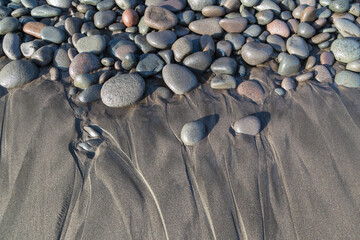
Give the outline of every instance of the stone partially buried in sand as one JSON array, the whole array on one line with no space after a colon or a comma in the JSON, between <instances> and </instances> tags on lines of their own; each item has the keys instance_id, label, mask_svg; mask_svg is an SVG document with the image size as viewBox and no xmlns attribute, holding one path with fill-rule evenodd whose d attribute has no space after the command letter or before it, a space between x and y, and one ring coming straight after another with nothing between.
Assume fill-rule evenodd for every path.
<instances>
[{"instance_id":1,"label":"stone partially buried in sand","mask_svg":"<svg viewBox=\"0 0 360 240\"><path fill-rule=\"evenodd\" d=\"M163 68L162 73L163 79L166 84L174 93L179 94L183 94L190 91L191 90L197 86L198 82L196 76L187 68L177 64L168 64Z\"/></svg>"},{"instance_id":2,"label":"stone partially buried in sand","mask_svg":"<svg viewBox=\"0 0 360 240\"><path fill-rule=\"evenodd\" d=\"M185 124L182 129L181 132L181 139L185 145L190 146L192 146L196 144L206 137L207 132L206 129L205 125L200 121L193 121L195 122L190 122Z\"/></svg>"},{"instance_id":3,"label":"stone partially buried in sand","mask_svg":"<svg viewBox=\"0 0 360 240\"><path fill-rule=\"evenodd\" d=\"M360 75L357 73L345 70L346 71L342 71L336 74L335 78L335 82L336 84L351 88L355 88L360 87Z\"/></svg>"},{"instance_id":4,"label":"stone partially buried in sand","mask_svg":"<svg viewBox=\"0 0 360 240\"><path fill-rule=\"evenodd\" d=\"M248 116L236 121L233 126L233 128L236 133L240 133L253 136L257 135L260 131L261 127L261 123L259 118L255 116Z\"/></svg>"},{"instance_id":5,"label":"stone partially buried in sand","mask_svg":"<svg viewBox=\"0 0 360 240\"><path fill-rule=\"evenodd\" d=\"M263 103L264 99L264 91L260 84L255 81L249 80L250 81L245 81L240 84L237 89L238 94L243 95L249 98L253 101L257 103Z\"/></svg>"},{"instance_id":6,"label":"stone partially buried in sand","mask_svg":"<svg viewBox=\"0 0 360 240\"><path fill-rule=\"evenodd\" d=\"M6 88L12 88L16 87L21 86L33 80L38 77L39 71L39 70L35 64L29 61L23 60L18 60L8 63L0 72L0 85Z\"/></svg>"},{"instance_id":7,"label":"stone partially buried in sand","mask_svg":"<svg viewBox=\"0 0 360 240\"><path fill-rule=\"evenodd\" d=\"M136 74L120 74L111 78L105 82L101 90L101 98L104 104L109 107L122 107L131 105L138 101L142 96L145 90L145 81L140 75Z\"/></svg>"}]
</instances>

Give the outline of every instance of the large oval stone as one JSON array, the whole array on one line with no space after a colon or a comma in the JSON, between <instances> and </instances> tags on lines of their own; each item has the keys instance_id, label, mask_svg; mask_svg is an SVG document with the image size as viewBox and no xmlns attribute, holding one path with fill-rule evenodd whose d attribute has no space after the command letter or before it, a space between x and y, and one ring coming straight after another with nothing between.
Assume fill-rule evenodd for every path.
<instances>
[{"instance_id":1,"label":"large oval stone","mask_svg":"<svg viewBox=\"0 0 360 240\"><path fill-rule=\"evenodd\" d=\"M205 138L207 133L205 125L200 121L193 121L195 122L190 122L185 124L182 129L181 132L181 139L185 145L192 146L196 144L200 141Z\"/></svg>"},{"instance_id":2,"label":"large oval stone","mask_svg":"<svg viewBox=\"0 0 360 240\"><path fill-rule=\"evenodd\" d=\"M270 45L262 43L256 42L250 42L243 45L243 46L241 50L241 55L244 61L250 65L255 66L263 63L267 61L270 57L273 51L273 49Z\"/></svg>"},{"instance_id":3,"label":"large oval stone","mask_svg":"<svg viewBox=\"0 0 360 240\"><path fill-rule=\"evenodd\" d=\"M346 71L342 71L336 74L335 78L335 82L336 84L351 88L355 88L360 87L360 76L358 73L350 72L352 71L348 71L344 70Z\"/></svg>"},{"instance_id":4,"label":"large oval stone","mask_svg":"<svg viewBox=\"0 0 360 240\"><path fill-rule=\"evenodd\" d=\"M78 40L76 45L76 49L77 49L79 53L84 52L89 52L95 54L99 54L103 52L103 51L106 47L106 42L105 38L101 35L92 35L94 36L85 37Z\"/></svg>"},{"instance_id":5,"label":"large oval stone","mask_svg":"<svg viewBox=\"0 0 360 240\"><path fill-rule=\"evenodd\" d=\"M111 78L105 82L101 90L101 98L104 104L109 107L122 107L127 106L133 104L139 100L142 96L145 90L145 81L140 75L136 74L120 74Z\"/></svg>"},{"instance_id":6,"label":"large oval stone","mask_svg":"<svg viewBox=\"0 0 360 240\"><path fill-rule=\"evenodd\" d=\"M187 68L177 64L168 64L163 68L162 73L162 74L164 81L167 85L174 93L179 94L183 94L190 91L191 90L197 86L198 82L196 76L188 69Z\"/></svg>"},{"instance_id":7,"label":"large oval stone","mask_svg":"<svg viewBox=\"0 0 360 240\"><path fill-rule=\"evenodd\" d=\"M240 84L237 89L237 92L241 95L243 95L249 98L253 101L257 103L262 103L264 100L264 91L260 84L255 81L249 80L251 81L245 81Z\"/></svg>"},{"instance_id":8,"label":"large oval stone","mask_svg":"<svg viewBox=\"0 0 360 240\"><path fill-rule=\"evenodd\" d=\"M46 0L47 3L52 6L60 8L70 8L71 6L71 4L72 0Z\"/></svg>"},{"instance_id":9,"label":"large oval stone","mask_svg":"<svg viewBox=\"0 0 360 240\"><path fill-rule=\"evenodd\" d=\"M349 63L356 60L360 59L360 43L354 39L350 38L341 38L336 40L332 43L332 44L330 49L333 53L336 60L345 63Z\"/></svg>"},{"instance_id":10,"label":"large oval stone","mask_svg":"<svg viewBox=\"0 0 360 240\"><path fill-rule=\"evenodd\" d=\"M220 18L206 18L198 20L197 20L190 23L189 25L189 29L194 32L201 35L209 35L215 38L218 38L222 36L223 32L223 30L219 23L220 22Z\"/></svg>"},{"instance_id":11,"label":"large oval stone","mask_svg":"<svg viewBox=\"0 0 360 240\"><path fill-rule=\"evenodd\" d=\"M69 69L69 73L72 78L75 79L75 76L79 74L84 74L89 73L98 69L102 66L100 61L98 57L96 55L89 53L80 53L75 57L70 65Z\"/></svg>"},{"instance_id":12,"label":"large oval stone","mask_svg":"<svg viewBox=\"0 0 360 240\"><path fill-rule=\"evenodd\" d=\"M39 71L38 67L33 63L29 61L23 60L17 60L11 62L4 66L0 72L0 85L6 88L12 88L16 87L21 86L33 80L38 77Z\"/></svg>"},{"instance_id":13,"label":"large oval stone","mask_svg":"<svg viewBox=\"0 0 360 240\"><path fill-rule=\"evenodd\" d=\"M149 6L145 11L144 16L144 21L146 25L152 28L159 30L165 30L169 29L173 27L177 24L178 20L175 14L168 10L162 7L153 6Z\"/></svg>"},{"instance_id":14,"label":"large oval stone","mask_svg":"<svg viewBox=\"0 0 360 240\"><path fill-rule=\"evenodd\" d=\"M233 128L236 133L240 133L253 136L257 135L260 131L261 127L261 123L259 118L255 116L248 116L236 121L233 126Z\"/></svg>"}]
</instances>

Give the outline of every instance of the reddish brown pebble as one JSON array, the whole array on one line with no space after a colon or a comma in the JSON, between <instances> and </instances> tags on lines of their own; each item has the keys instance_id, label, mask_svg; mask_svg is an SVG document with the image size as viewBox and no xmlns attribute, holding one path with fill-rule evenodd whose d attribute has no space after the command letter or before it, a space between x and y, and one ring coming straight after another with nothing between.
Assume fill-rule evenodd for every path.
<instances>
[{"instance_id":1,"label":"reddish brown pebble","mask_svg":"<svg viewBox=\"0 0 360 240\"><path fill-rule=\"evenodd\" d=\"M23 28L23 32L24 32L28 34L37 38L41 38L41 37L40 33L43 28L48 26L40 22L29 22L25 24Z\"/></svg>"},{"instance_id":2,"label":"reddish brown pebble","mask_svg":"<svg viewBox=\"0 0 360 240\"><path fill-rule=\"evenodd\" d=\"M221 20L220 20L219 24L226 32L231 33L240 33L244 31L247 26L248 21L247 20L246 18L238 17L234 18L225 18Z\"/></svg>"},{"instance_id":3,"label":"reddish brown pebble","mask_svg":"<svg viewBox=\"0 0 360 240\"><path fill-rule=\"evenodd\" d=\"M289 28L285 22L281 20L277 19L275 19L275 20L268 24L267 25L267 31L271 32L269 33L271 34L275 34L280 36L286 38L290 36L290 32Z\"/></svg>"},{"instance_id":4,"label":"reddish brown pebble","mask_svg":"<svg viewBox=\"0 0 360 240\"><path fill-rule=\"evenodd\" d=\"M237 89L238 94L243 95L249 98L255 102L258 103L263 103L264 99L264 91L260 84L256 83L258 82L253 81L249 80L251 81L245 81L240 84Z\"/></svg>"},{"instance_id":5,"label":"reddish brown pebble","mask_svg":"<svg viewBox=\"0 0 360 240\"><path fill-rule=\"evenodd\" d=\"M137 25L139 21L139 17L136 11L132 9L128 9L124 11L122 15L122 20L125 26L130 27Z\"/></svg>"},{"instance_id":6,"label":"reddish brown pebble","mask_svg":"<svg viewBox=\"0 0 360 240\"><path fill-rule=\"evenodd\" d=\"M306 7L301 13L300 21L303 22L311 22L316 20L316 8L312 6L308 6L310 7Z\"/></svg>"},{"instance_id":7,"label":"reddish brown pebble","mask_svg":"<svg viewBox=\"0 0 360 240\"><path fill-rule=\"evenodd\" d=\"M321 64L326 65L333 65L334 61L334 55L330 52L323 52L320 56L320 60Z\"/></svg>"},{"instance_id":8,"label":"reddish brown pebble","mask_svg":"<svg viewBox=\"0 0 360 240\"><path fill-rule=\"evenodd\" d=\"M74 80L76 75L89 73L98 69L102 66L100 61L98 57L96 55L89 53L80 53L75 57L70 65L69 69L69 73L70 75Z\"/></svg>"}]
</instances>

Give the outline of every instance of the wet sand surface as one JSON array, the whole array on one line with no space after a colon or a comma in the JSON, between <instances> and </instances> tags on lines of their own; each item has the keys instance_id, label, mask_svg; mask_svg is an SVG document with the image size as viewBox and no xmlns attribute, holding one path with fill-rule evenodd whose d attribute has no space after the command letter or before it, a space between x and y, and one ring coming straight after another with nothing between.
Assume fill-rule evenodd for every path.
<instances>
[{"instance_id":1,"label":"wet sand surface","mask_svg":"<svg viewBox=\"0 0 360 240\"><path fill-rule=\"evenodd\" d=\"M260 80L267 96L263 104L256 104L232 91L210 89L208 82L187 94L166 99L162 98L155 92L135 105L123 108L107 108L99 101L79 109L65 93L63 84L59 82L36 80L24 87L3 92L0 101L1 129L0 188L0 239L357 239L360 234L360 181L358 176L360 171L360 88L338 87L313 81L299 85L295 91L291 90L284 96L275 94L273 81L275 77L268 69L253 70L250 79ZM185 146L180 139L180 132L183 124L199 119L204 123L209 133L206 138L194 146ZM258 116L262 124L262 131L256 137L233 133L231 126L234 121L251 114ZM85 151L78 145L90 138L82 127L92 125L101 135L100 145L91 147L91 151Z\"/></svg>"}]
</instances>

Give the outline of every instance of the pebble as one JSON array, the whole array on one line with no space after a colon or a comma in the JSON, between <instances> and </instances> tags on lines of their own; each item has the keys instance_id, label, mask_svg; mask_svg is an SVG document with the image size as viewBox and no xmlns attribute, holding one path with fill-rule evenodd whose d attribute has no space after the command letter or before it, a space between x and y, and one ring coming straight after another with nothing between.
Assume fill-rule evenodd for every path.
<instances>
[{"instance_id":1,"label":"pebble","mask_svg":"<svg viewBox=\"0 0 360 240\"><path fill-rule=\"evenodd\" d=\"M298 35L306 39L313 37L316 33L316 31L311 25L307 23L301 22L298 26L297 33Z\"/></svg>"},{"instance_id":2,"label":"pebble","mask_svg":"<svg viewBox=\"0 0 360 240\"><path fill-rule=\"evenodd\" d=\"M333 53L336 60L343 63L349 63L356 60L360 59L360 44L357 40L350 38L342 38L335 40L331 45L330 51Z\"/></svg>"},{"instance_id":3,"label":"pebble","mask_svg":"<svg viewBox=\"0 0 360 240\"><path fill-rule=\"evenodd\" d=\"M137 3L137 0L115 0L115 2L120 8L124 10L132 8L136 8L135 7Z\"/></svg>"},{"instance_id":4,"label":"pebble","mask_svg":"<svg viewBox=\"0 0 360 240\"><path fill-rule=\"evenodd\" d=\"M187 1L190 7L193 11L202 11L203 8L207 6L210 6L215 4L215 0L189 0Z\"/></svg>"},{"instance_id":5,"label":"pebble","mask_svg":"<svg viewBox=\"0 0 360 240\"><path fill-rule=\"evenodd\" d=\"M216 56L219 57L230 57L230 56L232 52L232 47L231 43L225 40L220 40L222 41L218 41L216 45Z\"/></svg>"},{"instance_id":6,"label":"pebble","mask_svg":"<svg viewBox=\"0 0 360 240\"><path fill-rule=\"evenodd\" d=\"M202 35L209 35L214 38L218 38L222 36L223 32L223 30L219 23L220 23L220 18L204 18L206 19L202 19L194 21L189 24L189 29L195 33Z\"/></svg>"},{"instance_id":7,"label":"pebble","mask_svg":"<svg viewBox=\"0 0 360 240\"><path fill-rule=\"evenodd\" d=\"M39 66L43 67L48 65L53 59L53 51L51 47L47 46L43 46L34 52L34 53L31 57L31 61L33 62Z\"/></svg>"},{"instance_id":8,"label":"pebble","mask_svg":"<svg viewBox=\"0 0 360 240\"><path fill-rule=\"evenodd\" d=\"M47 4L48 4L55 7L62 8L70 8L71 6L71 4L72 0L46 0Z\"/></svg>"},{"instance_id":9,"label":"pebble","mask_svg":"<svg viewBox=\"0 0 360 240\"><path fill-rule=\"evenodd\" d=\"M267 24L267 31L271 32L269 33L271 34L275 34L280 36L286 38L290 36L290 31L288 26L284 21L277 19L276 19L271 22L272 23Z\"/></svg>"},{"instance_id":10,"label":"pebble","mask_svg":"<svg viewBox=\"0 0 360 240\"><path fill-rule=\"evenodd\" d=\"M103 85L97 84L96 84L87 88L79 94L77 100L83 103L90 103L99 99L100 99L100 92Z\"/></svg>"},{"instance_id":11,"label":"pebble","mask_svg":"<svg viewBox=\"0 0 360 240\"><path fill-rule=\"evenodd\" d=\"M317 11L315 7L313 6L309 6L307 7L301 12L300 21L301 22L311 22L316 20L317 16Z\"/></svg>"},{"instance_id":12,"label":"pebble","mask_svg":"<svg viewBox=\"0 0 360 240\"><path fill-rule=\"evenodd\" d=\"M158 73L161 72L165 64L163 60L157 55L153 53L147 53L149 54L145 54L141 55L140 59L136 67L136 71L144 77L149 77Z\"/></svg>"},{"instance_id":13,"label":"pebble","mask_svg":"<svg viewBox=\"0 0 360 240\"><path fill-rule=\"evenodd\" d=\"M248 26L246 30L243 33L244 36L247 37L251 37L255 38L259 36L262 32L262 28L258 25L255 24Z\"/></svg>"},{"instance_id":14,"label":"pebble","mask_svg":"<svg viewBox=\"0 0 360 240\"><path fill-rule=\"evenodd\" d=\"M315 74L315 79L320 82L332 83L333 81L333 79L329 71L325 66L321 65L316 65L314 69L316 76Z\"/></svg>"},{"instance_id":15,"label":"pebble","mask_svg":"<svg viewBox=\"0 0 360 240\"><path fill-rule=\"evenodd\" d=\"M0 22L0 35L4 35L8 33L16 31L18 27L19 23L18 19L14 17L4 17Z\"/></svg>"},{"instance_id":16,"label":"pebble","mask_svg":"<svg viewBox=\"0 0 360 240\"><path fill-rule=\"evenodd\" d=\"M304 73L300 75L296 76L296 80L299 82L304 82L310 80L312 77L313 79L313 72L306 72L308 73Z\"/></svg>"},{"instance_id":17,"label":"pebble","mask_svg":"<svg viewBox=\"0 0 360 240\"><path fill-rule=\"evenodd\" d=\"M80 75L76 75L74 81L74 86L78 88L85 89L94 84L98 82L98 78L96 74L78 74Z\"/></svg>"},{"instance_id":18,"label":"pebble","mask_svg":"<svg viewBox=\"0 0 360 240\"><path fill-rule=\"evenodd\" d=\"M258 4L260 0L241 0L241 2L244 6L248 7L252 7Z\"/></svg>"},{"instance_id":19,"label":"pebble","mask_svg":"<svg viewBox=\"0 0 360 240\"><path fill-rule=\"evenodd\" d=\"M185 124L182 128L181 133L181 139L184 144L188 146L192 146L195 145L207 136L207 132L206 127L201 121L193 121L195 122L190 122Z\"/></svg>"},{"instance_id":20,"label":"pebble","mask_svg":"<svg viewBox=\"0 0 360 240\"><path fill-rule=\"evenodd\" d=\"M47 26L46 25L40 22L29 22L25 24L23 28L23 31L28 34L37 38L41 38L41 37L40 33L43 28Z\"/></svg>"},{"instance_id":21,"label":"pebble","mask_svg":"<svg viewBox=\"0 0 360 240\"><path fill-rule=\"evenodd\" d=\"M301 65L301 64L299 60L296 56L292 55L289 55L285 56L281 59L280 64L278 70L278 74L282 75L283 76L288 76L296 73L299 72Z\"/></svg>"},{"instance_id":22,"label":"pebble","mask_svg":"<svg viewBox=\"0 0 360 240\"><path fill-rule=\"evenodd\" d=\"M50 80L55 81L56 81L60 79L60 71L55 67L51 67L49 71L50 75Z\"/></svg>"},{"instance_id":23,"label":"pebble","mask_svg":"<svg viewBox=\"0 0 360 240\"><path fill-rule=\"evenodd\" d=\"M125 55L123 60L122 61L121 65L123 69L127 70L131 70L132 68L136 67L137 63L138 63L138 59L137 58L133 52L130 52Z\"/></svg>"},{"instance_id":24,"label":"pebble","mask_svg":"<svg viewBox=\"0 0 360 240\"><path fill-rule=\"evenodd\" d=\"M259 5L254 6L254 8L258 11L268 10L272 10L275 14L276 15L280 15L281 11L281 9L277 3L272 0L262 0Z\"/></svg>"},{"instance_id":25,"label":"pebble","mask_svg":"<svg viewBox=\"0 0 360 240\"><path fill-rule=\"evenodd\" d=\"M142 35L138 34L140 35L136 35L134 41L137 47L144 53L154 52L157 49L155 48L149 44L147 40L146 41L146 36Z\"/></svg>"},{"instance_id":26,"label":"pebble","mask_svg":"<svg viewBox=\"0 0 360 240\"><path fill-rule=\"evenodd\" d=\"M178 20L175 14L168 10L162 7L152 6L150 6L146 8L144 16L144 21L146 25L152 28L159 30L165 30L169 29L173 27L177 24Z\"/></svg>"},{"instance_id":27,"label":"pebble","mask_svg":"<svg viewBox=\"0 0 360 240\"><path fill-rule=\"evenodd\" d=\"M334 55L330 52L322 52L320 56L320 63L324 65L333 65L334 63Z\"/></svg>"},{"instance_id":28,"label":"pebble","mask_svg":"<svg viewBox=\"0 0 360 240\"><path fill-rule=\"evenodd\" d=\"M95 35L91 36L82 38L77 41L76 48L79 53L85 52L89 52L97 55L101 53L105 50L106 46L106 42L105 38L101 35Z\"/></svg>"},{"instance_id":29,"label":"pebble","mask_svg":"<svg viewBox=\"0 0 360 240\"><path fill-rule=\"evenodd\" d=\"M181 62L186 56L190 55L193 51L193 44L191 40L189 38L185 37L181 37L174 42L171 48L172 52L173 50L174 57L177 62Z\"/></svg>"},{"instance_id":30,"label":"pebble","mask_svg":"<svg viewBox=\"0 0 360 240\"><path fill-rule=\"evenodd\" d=\"M49 18L59 16L61 15L61 9L47 5L43 5L36 7L31 10L31 16L35 18Z\"/></svg>"},{"instance_id":31,"label":"pebble","mask_svg":"<svg viewBox=\"0 0 360 240\"><path fill-rule=\"evenodd\" d=\"M227 57L223 57L216 59L211 65L211 69L213 73L214 73L217 75L221 75L225 74L232 75L236 72L237 68L237 64L235 60L233 58Z\"/></svg>"},{"instance_id":32,"label":"pebble","mask_svg":"<svg viewBox=\"0 0 360 240\"><path fill-rule=\"evenodd\" d=\"M165 30L165 31L156 32L152 32L146 35L146 39L150 45L156 48L161 49L165 49L169 47L175 42L177 38L175 33L169 30Z\"/></svg>"},{"instance_id":33,"label":"pebble","mask_svg":"<svg viewBox=\"0 0 360 240\"><path fill-rule=\"evenodd\" d=\"M183 64L195 73L201 73L207 70L211 64L212 62L212 58L210 53L208 52L196 52L188 56L183 60Z\"/></svg>"},{"instance_id":34,"label":"pebble","mask_svg":"<svg viewBox=\"0 0 360 240\"><path fill-rule=\"evenodd\" d=\"M305 59L309 56L310 52L309 48L305 40L301 37L293 35L289 38L288 38L286 43L287 51L291 54L292 54L301 59Z\"/></svg>"},{"instance_id":35,"label":"pebble","mask_svg":"<svg viewBox=\"0 0 360 240\"><path fill-rule=\"evenodd\" d=\"M15 33L8 33L4 36L2 45L5 55L12 60L17 60L21 58L22 56L22 54L20 48L21 43L21 39L19 35Z\"/></svg>"},{"instance_id":36,"label":"pebble","mask_svg":"<svg viewBox=\"0 0 360 240\"><path fill-rule=\"evenodd\" d=\"M11 62L4 66L0 72L0 85L6 88L13 88L24 85L25 84L33 80L38 77L39 71L39 70L35 64L29 61L23 60L14 60L16 61L11 61Z\"/></svg>"},{"instance_id":37,"label":"pebble","mask_svg":"<svg viewBox=\"0 0 360 240\"><path fill-rule=\"evenodd\" d=\"M281 87L285 90L287 91L290 90L295 89L296 85L295 87L295 81L291 78L289 78L287 77L283 79L281 83Z\"/></svg>"},{"instance_id":38,"label":"pebble","mask_svg":"<svg viewBox=\"0 0 360 240\"><path fill-rule=\"evenodd\" d=\"M102 57L101 62L104 66L109 67L113 66L115 61L113 58L109 57L104 57L106 58L103 58Z\"/></svg>"},{"instance_id":39,"label":"pebble","mask_svg":"<svg viewBox=\"0 0 360 240\"><path fill-rule=\"evenodd\" d=\"M101 99L104 104L109 107L123 107L131 105L139 101L144 93L145 89L145 81L140 75L136 74L118 74L105 82L101 90Z\"/></svg>"},{"instance_id":40,"label":"pebble","mask_svg":"<svg viewBox=\"0 0 360 240\"><path fill-rule=\"evenodd\" d=\"M355 24L348 20L344 18L342 18L337 20L336 20L334 24L336 28L340 33L343 37L360 37L360 28Z\"/></svg>"},{"instance_id":41,"label":"pebble","mask_svg":"<svg viewBox=\"0 0 360 240\"><path fill-rule=\"evenodd\" d=\"M266 42L275 50L279 52L285 52L286 50L286 44L285 42L280 36L276 35L270 35L266 38Z\"/></svg>"},{"instance_id":42,"label":"pebble","mask_svg":"<svg viewBox=\"0 0 360 240\"><path fill-rule=\"evenodd\" d=\"M83 20L77 17L70 17L65 20L65 28L68 34L71 35L76 34L74 33L79 33L83 24Z\"/></svg>"},{"instance_id":43,"label":"pebble","mask_svg":"<svg viewBox=\"0 0 360 240\"><path fill-rule=\"evenodd\" d=\"M341 85L350 88L355 88L360 87L360 76L358 73L350 72L352 71L348 71L344 70L346 71L342 71L336 74L335 78L335 82L337 85Z\"/></svg>"},{"instance_id":44,"label":"pebble","mask_svg":"<svg viewBox=\"0 0 360 240\"><path fill-rule=\"evenodd\" d=\"M244 61L250 65L255 66L263 63L267 61L270 57L273 52L273 48L268 44L256 42L251 42L244 44L241 50L241 55Z\"/></svg>"},{"instance_id":45,"label":"pebble","mask_svg":"<svg viewBox=\"0 0 360 240\"><path fill-rule=\"evenodd\" d=\"M165 62L167 64L173 63L173 59L174 59L173 55L173 51L171 50L161 50L163 51L159 51L158 54Z\"/></svg>"},{"instance_id":46,"label":"pebble","mask_svg":"<svg viewBox=\"0 0 360 240\"><path fill-rule=\"evenodd\" d=\"M349 0L333 0L329 5L329 9L334 12L338 12L340 13L347 12L345 11L349 10L350 5L349 4Z\"/></svg>"},{"instance_id":47,"label":"pebble","mask_svg":"<svg viewBox=\"0 0 360 240\"><path fill-rule=\"evenodd\" d=\"M261 128L261 122L259 118L255 116L247 116L243 118L242 118L239 120L235 121L234 125L233 123L233 128L236 133L248 135L255 136L260 132Z\"/></svg>"},{"instance_id":48,"label":"pebble","mask_svg":"<svg viewBox=\"0 0 360 240\"><path fill-rule=\"evenodd\" d=\"M122 20L124 24L128 27L131 27L137 25L139 21L139 16L137 12L135 10L131 9L128 9L124 11L122 15Z\"/></svg>"},{"instance_id":49,"label":"pebble","mask_svg":"<svg viewBox=\"0 0 360 240\"><path fill-rule=\"evenodd\" d=\"M62 48L58 48L60 49L55 50L53 60L53 65L57 68L62 71L66 71L68 70L71 63L71 62L69 58L68 54L66 50Z\"/></svg>"},{"instance_id":50,"label":"pebble","mask_svg":"<svg viewBox=\"0 0 360 240\"><path fill-rule=\"evenodd\" d=\"M182 25L186 25L186 26L190 24L190 22L192 22L195 18L195 14L194 12L190 10L186 10L186 11L178 13L177 14L178 22Z\"/></svg>"},{"instance_id":51,"label":"pebble","mask_svg":"<svg viewBox=\"0 0 360 240\"><path fill-rule=\"evenodd\" d=\"M69 73L72 78L75 79L76 75L89 73L94 71L100 68L101 67L101 63L99 59L96 55L89 53L79 53L73 60L70 65L69 68Z\"/></svg>"},{"instance_id":52,"label":"pebble","mask_svg":"<svg viewBox=\"0 0 360 240\"><path fill-rule=\"evenodd\" d=\"M227 41L231 43L234 50L240 50L244 44L245 43L245 39L243 35L234 33L227 33L224 38Z\"/></svg>"},{"instance_id":53,"label":"pebble","mask_svg":"<svg viewBox=\"0 0 360 240\"><path fill-rule=\"evenodd\" d=\"M65 41L65 33L59 28L54 27L50 26L46 26L40 31L40 35L42 39L53 43L59 44Z\"/></svg>"},{"instance_id":54,"label":"pebble","mask_svg":"<svg viewBox=\"0 0 360 240\"><path fill-rule=\"evenodd\" d=\"M241 17L238 17L234 18L225 18L220 20L219 23L219 24L226 32L231 33L240 33L244 31L246 29L247 25L248 22L246 18Z\"/></svg>"},{"instance_id":55,"label":"pebble","mask_svg":"<svg viewBox=\"0 0 360 240\"><path fill-rule=\"evenodd\" d=\"M229 75L216 75L216 76L212 78L210 84L211 88L216 89L235 89L236 87L236 80L233 76Z\"/></svg>"},{"instance_id":56,"label":"pebble","mask_svg":"<svg viewBox=\"0 0 360 240\"><path fill-rule=\"evenodd\" d=\"M237 87L237 91L239 95L243 95L250 99L256 103L263 103L264 99L264 95L265 93L261 85L255 81L251 80L247 80L249 81L244 81Z\"/></svg>"},{"instance_id":57,"label":"pebble","mask_svg":"<svg viewBox=\"0 0 360 240\"><path fill-rule=\"evenodd\" d=\"M360 60L357 60L353 61L349 63L346 65L346 69L354 72L360 72Z\"/></svg>"},{"instance_id":58,"label":"pebble","mask_svg":"<svg viewBox=\"0 0 360 240\"><path fill-rule=\"evenodd\" d=\"M225 15L225 9L223 7L219 6L204 6L206 7L202 8L202 15L204 15L206 17L221 17Z\"/></svg>"},{"instance_id":59,"label":"pebble","mask_svg":"<svg viewBox=\"0 0 360 240\"><path fill-rule=\"evenodd\" d=\"M183 10L186 6L186 1L182 0L166 0L157 5L164 8L165 8L170 11L175 12L177 12Z\"/></svg>"},{"instance_id":60,"label":"pebble","mask_svg":"<svg viewBox=\"0 0 360 240\"><path fill-rule=\"evenodd\" d=\"M113 0L104 0L100 2L96 5L96 8L100 11L111 10L115 5L115 1Z\"/></svg>"},{"instance_id":61,"label":"pebble","mask_svg":"<svg viewBox=\"0 0 360 240\"><path fill-rule=\"evenodd\" d=\"M105 10L107 11L99 11L95 13L94 18L94 23L97 28L101 29L107 27L115 21L116 16L115 12L110 10Z\"/></svg>"},{"instance_id":62,"label":"pebble","mask_svg":"<svg viewBox=\"0 0 360 240\"><path fill-rule=\"evenodd\" d=\"M274 14L273 11L269 10L265 10L258 12L255 16L257 20L257 23L260 25L266 25L270 23L274 18Z\"/></svg>"},{"instance_id":63,"label":"pebble","mask_svg":"<svg viewBox=\"0 0 360 240\"><path fill-rule=\"evenodd\" d=\"M184 94L197 87L198 83L196 76L187 68L177 64L168 64L163 68L162 72L162 76L164 81L169 88L176 94Z\"/></svg>"},{"instance_id":64,"label":"pebble","mask_svg":"<svg viewBox=\"0 0 360 240\"><path fill-rule=\"evenodd\" d=\"M314 56L310 56L307 61L305 67L305 69L310 69L314 67L316 63L316 58Z\"/></svg>"},{"instance_id":65,"label":"pebble","mask_svg":"<svg viewBox=\"0 0 360 240\"><path fill-rule=\"evenodd\" d=\"M275 88L275 90L274 90L276 94L280 95L281 96L285 95L286 92L285 91L283 88Z\"/></svg>"}]
</instances>

